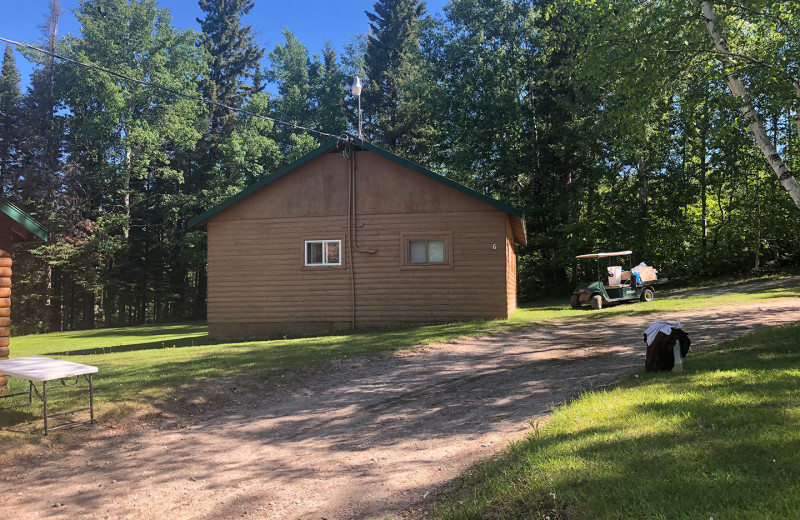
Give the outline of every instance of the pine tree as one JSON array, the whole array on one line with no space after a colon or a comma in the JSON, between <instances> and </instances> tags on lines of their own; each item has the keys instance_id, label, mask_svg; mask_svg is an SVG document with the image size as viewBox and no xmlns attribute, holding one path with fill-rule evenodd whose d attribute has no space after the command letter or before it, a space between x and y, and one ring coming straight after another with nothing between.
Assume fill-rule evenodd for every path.
<instances>
[{"instance_id":1,"label":"pine tree","mask_svg":"<svg viewBox=\"0 0 800 520\"><path fill-rule=\"evenodd\" d=\"M23 101L23 109L25 113L25 122L20 128L23 142L21 148L21 190L25 192L27 198L37 201L40 207L29 209L40 218L47 222L56 219L54 207L58 205L63 207L65 202L55 200L62 187L61 175L63 138L63 115L58 115L58 102L55 91L55 83L59 64L52 55L42 54L37 56L37 67L31 76L31 85ZM58 0L50 0L48 19L42 27L41 46L51 52L57 52L57 33L62 12Z\"/></svg>"},{"instance_id":2,"label":"pine tree","mask_svg":"<svg viewBox=\"0 0 800 520\"><path fill-rule=\"evenodd\" d=\"M30 87L23 101L24 121L19 128L21 141L19 189L24 200L23 206L48 229L52 236L63 237L63 230L74 229L81 210L74 197L74 191L64 187L62 152L64 144L63 114L59 115L56 88L56 78L60 65L51 54L38 54L36 67L30 78ZM39 272L45 272L47 276L38 285L29 283L30 293L24 297L40 304L48 313L44 322L49 330L61 330L65 323L62 303L65 286L62 281L65 252L69 247L54 246L52 241L49 247L39 247L28 265L27 280L37 279ZM51 52L57 52L57 35L62 11L58 0L50 0L48 16L41 28L41 46ZM86 271L86 263L76 269Z\"/></svg>"},{"instance_id":3,"label":"pine tree","mask_svg":"<svg viewBox=\"0 0 800 520\"><path fill-rule=\"evenodd\" d=\"M281 120L306 127L313 126L312 107L312 89L309 77L310 64L307 49L288 28L282 31L285 39L284 44L278 44L273 51L268 54L273 66L269 73L270 79L277 84L279 96L275 103L275 117ZM289 161L298 158L318 146L319 142L316 136L287 126L279 126L277 139L283 153Z\"/></svg>"},{"instance_id":4,"label":"pine tree","mask_svg":"<svg viewBox=\"0 0 800 520\"><path fill-rule=\"evenodd\" d=\"M310 64L307 49L288 28L283 33L285 40L283 44L278 44L273 51L269 53L269 58L273 65L270 74L270 79L276 83L280 97L276 103L278 118L288 122L304 125L309 124L311 112L310 108L311 87L309 81L309 68Z\"/></svg>"},{"instance_id":5,"label":"pine tree","mask_svg":"<svg viewBox=\"0 0 800 520\"><path fill-rule=\"evenodd\" d=\"M276 84L279 95L274 104L274 116L280 120L336 135L345 131L347 127L346 106L346 90L345 79L338 62L336 53L328 41L321 58L316 53L310 61L307 49L288 28L283 31L285 40L283 44L278 44L269 55L272 65L268 78ZM322 138L315 134L282 126L277 128L282 151L289 161L295 159L319 145Z\"/></svg>"},{"instance_id":6,"label":"pine tree","mask_svg":"<svg viewBox=\"0 0 800 520\"><path fill-rule=\"evenodd\" d=\"M0 196L9 197L15 189L15 180L18 174L20 105L21 98L20 85L21 77L18 71L11 46L6 46L0 71Z\"/></svg>"},{"instance_id":7,"label":"pine tree","mask_svg":"<svg viewBox=\"0 0 800 520\"><path fill-rule=\"evenodd\" d=\"M365 12L371 23L365 58L365 65L368 82L362 94L365 117L364 124L366 136L393 151L400 153L406 152L413 147L413 139L419 125L423 124L422 118L412 115L418 92L414 92L413 85L421 83L425 75L421 67L423 62L419 41L422 17L425 13L425 2L420 0L377 0L374 5L374 13Z\"/></svg>"},{"instance_id":8,"label":"pine tree","mask_svg":"<svg viewBox=\"0 0 800 520\"><path fill-rule=\"evenodd\" d=\"M199 0L199 5L206 15L203 19L197 19L202 31L200 42L210 56L208 81L203 85L204 96L210 101L233 107L241 107L249 94L256 90L247 84L247 78L253 78L258 69L259 62L265 52L255 44L251 26L241 26L241 18L249 13L254 5L254 0ZM211 124L212 132L219 134L231 134L236 120L236 113L217 106L214 110Z\"/></svg>"},{"instance_id":9,"label":"pine tree","mask_svg":"<svg viewBox=\"0 0 800 520\"><path fill-rule=\"evenodd\" d=\"M323 53L321 62L316 54L312 67L311 80L315 110L315 122L316 128L324 132L338 135L347 129L346 98L347 90L346 85L347 81L337 59L337 55L330 42L326 42L326 46Z\"/></svg>"}]
</instances>

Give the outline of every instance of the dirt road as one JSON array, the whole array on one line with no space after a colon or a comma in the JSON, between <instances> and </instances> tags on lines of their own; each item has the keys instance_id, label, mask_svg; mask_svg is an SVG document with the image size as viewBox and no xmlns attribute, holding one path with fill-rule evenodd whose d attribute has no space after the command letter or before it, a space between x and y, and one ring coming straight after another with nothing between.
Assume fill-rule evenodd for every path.
<instances>
[{"instance_id":1,"label":"dirt road","mask_svg":"<svg viewBox=\"0 0 800 520\"><path fill-rule=\"evenodd\" d=\"M800 299L778 299L763 303L589 323L562 324L524 332L458 341L375 358L346 362L287 391L279 388L249 399L212 418L185 418L189 422L160 429L150 426L89 441L82 448L20 463L1 472L0 510L15 518L91 519L104 518L211 518L341 519L393 517L423 499L478 460L489 456L530 429L530 420L546 415L550 406L565 401L585 389L614 383L621 375L644 367L643 329L657 319L680 321L693 340L692 348L702 348L759 328L800 320Z\"/></svg>"}]
</instances>

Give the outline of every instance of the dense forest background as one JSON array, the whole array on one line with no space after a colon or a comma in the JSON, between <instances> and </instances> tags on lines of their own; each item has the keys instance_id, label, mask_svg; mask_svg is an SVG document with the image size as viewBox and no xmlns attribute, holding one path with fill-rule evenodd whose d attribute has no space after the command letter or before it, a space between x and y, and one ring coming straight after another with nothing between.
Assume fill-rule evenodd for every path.
<instances>
[{"instance_id":1,"label":"dense forest background","mask_svg":"<svg viewBox=\"0 0 800 520\"><path fill-rule=\"evenodd\" d=\"M15 249L13 322L18 332L47 331L204 317L205 307L205 233L185 229L186 221L326 141L327 137L260 116L336 135L357 128L355 102L348 89L355 75L362 77L365 139L526 211L529 244L519 250L520 297L567 293L573 255L600 250L630 249L673 280L795 266L800 262L800 211L784 186L798 165L800 118L800 3L759 0L514 0L452 0L441 16L431 17L420 0L378 0L368 14L372 30L338 51L330 46L310 51L287 29L275 49L259 48L250 27L240 22L255 0L202 0L198 30L177 30L155 0L83 0L75 13L82 27L80 36L58 36L59 4L51 0L38 48L169 89L159 89L29 49L6 46L0 76L0 194L37 219L50 233L49 244ZM22 58L37 64L24 93L15 60ZM759 149L750 130L760 125L774 151ZM716 34L724 36L724 51L710 38L708 9L713 9ZM748 95L733 97L729 83L738 79ZM179 95L202 96L205 104Z\"/></svg>"}]
</instances>

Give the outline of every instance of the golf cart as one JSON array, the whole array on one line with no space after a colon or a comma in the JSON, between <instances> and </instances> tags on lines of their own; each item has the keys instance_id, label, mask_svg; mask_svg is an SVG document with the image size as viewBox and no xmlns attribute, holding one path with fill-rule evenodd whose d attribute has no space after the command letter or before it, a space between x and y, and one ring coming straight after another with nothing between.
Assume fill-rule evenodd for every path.
<instances>
[{"instance_id":1,"label":"golf cart","mask_svg":"<svg viewBox=\"0 0 800 520\"><path fill-rule=\"evenodd\" d=\"M653 267L642 264L631 269L632 251L621 251L617 252L603 252L576 256L573 277L575 288L570 300L571 307L576 310L584 304L590 304L593 309L597 310L608 304L613 303L638 300L645 301L652 301L655 295L654 286L667 282L667 278L659 279ZM588 263L587 259L596 259L596 281L578 283L579 265ZM626 258L628 268L626 272L618 262Z\"/></svg>"}]
</instances>

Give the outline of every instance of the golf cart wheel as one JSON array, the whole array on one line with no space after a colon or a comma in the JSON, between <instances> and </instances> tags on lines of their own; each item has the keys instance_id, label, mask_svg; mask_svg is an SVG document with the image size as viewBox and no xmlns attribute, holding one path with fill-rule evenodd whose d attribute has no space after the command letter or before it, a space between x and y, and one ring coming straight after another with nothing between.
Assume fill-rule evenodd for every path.
<instances>
[{"instance_id":1,"label":"golf cart wheel","mask_svg":"<svg viewBox=\"0 0 800 520\"><path fill-rule=\"evenodd\" d=\"M652 301L654 298L655 294L653 289L648 287L648 288L643 289L642 293L641 294L641 301L648 302Z\"/></svg>"},{"instance_id":2,"label":"golf cart wheel","mask_svg":"<svg viewBox=\"0 0 800 520\"><path fill-rule=\"evenodd\" d=\"M575 294L574 293L571 297L570 302L572 309L579 309L581 306L579 299L579 295Z\"/></svg>"},{"instance_id":3,"label":"golf cart wheel","mask_svg":"<svg viewBox=\"0 0 800 520\"><path fill-rule=\"evenodd\" d=\"M597 294L592 296L590 301L592 309L597 310L598 310L602 309L603 305L603 300L601 295Z\"/></svg>"}]
</instances>

